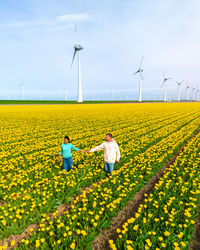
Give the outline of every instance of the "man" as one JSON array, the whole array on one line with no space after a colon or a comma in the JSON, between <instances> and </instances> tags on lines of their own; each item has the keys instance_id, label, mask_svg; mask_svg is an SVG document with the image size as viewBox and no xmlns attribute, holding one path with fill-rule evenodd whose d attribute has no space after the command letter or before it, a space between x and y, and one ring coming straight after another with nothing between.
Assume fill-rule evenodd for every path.
<instances>
[{"instance_id":1,"label":"man","mask_svg":"<svg viewBox=\"0 0 200 250\"><path fill-rule=\"evenodd\" d=\"M120 162L120 151L117 143L113 140L112 136L113 135L109 133L107 134L106 135L106 142L104 142L100 145L94 148L87 152L89 153L94 152L98 150L104 150L105 170L112 176L112 173L114 169L114 166L115 162L118 163Z\"/></svg>"}]
</instances>

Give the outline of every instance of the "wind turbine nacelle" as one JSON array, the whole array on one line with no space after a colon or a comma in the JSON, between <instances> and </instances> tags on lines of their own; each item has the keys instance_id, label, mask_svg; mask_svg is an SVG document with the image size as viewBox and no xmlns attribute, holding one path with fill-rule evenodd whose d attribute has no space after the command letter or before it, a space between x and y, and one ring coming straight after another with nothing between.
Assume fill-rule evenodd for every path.
<instances>
[{"instance_id":1,"label":"wind turbine nacelle","mask_svg":"<svg viewBox=\"0 0 200 250\"><path fill-rule=\"evenodd\" d=\"M81 45L77 44L75 44L74 47L75 50L79 51L83 49L83 47Z\"/></svg>"}]
</instances>

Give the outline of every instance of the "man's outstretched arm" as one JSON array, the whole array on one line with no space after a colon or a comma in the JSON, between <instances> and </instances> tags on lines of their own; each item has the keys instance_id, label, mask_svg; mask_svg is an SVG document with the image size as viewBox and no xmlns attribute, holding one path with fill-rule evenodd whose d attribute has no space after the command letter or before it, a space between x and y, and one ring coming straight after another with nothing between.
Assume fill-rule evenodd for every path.
<instances>
[{"instance_id":1,"label":"man's outstretched arm","mask_svg":"<svg viewBox=\"0 0 200 250\"><path fill-rule=\"evenodd\" d=\"M102 150L104 147L104 143L100 144L102 145L97 146L89 151L87 152L89 153L94 152L100 150Z\"/></svg>"}]
</instances>

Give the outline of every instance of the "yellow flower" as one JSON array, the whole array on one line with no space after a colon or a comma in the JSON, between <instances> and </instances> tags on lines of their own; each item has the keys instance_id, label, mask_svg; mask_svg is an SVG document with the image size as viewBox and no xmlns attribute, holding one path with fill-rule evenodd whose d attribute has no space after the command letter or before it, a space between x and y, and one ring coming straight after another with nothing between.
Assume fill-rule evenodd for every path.
<instances>
[{"instance_id":1,"label":"yellow flower","mask_svg":"<svg viewBox=\"0 0 200 250\"><path fill-rule=\"evenodd\" d=\"M41 242L44 243L45 241L45 239L43 238L41 238Z\"/></svg>"},{"instance_id":2,"label":"yellow flower","mask_svg":"<svg viewBox=\"0 0 200 250\"><path fill-rule=\"evenodd\" d=\"M185 242L180 242L180 243L183 247L187 247L186 246Z\"/></svg>"},{"instance_id":3,"label":"yellow flower","mask_svg":"<svg viewBox=\"0 0 200 250\"><path fill-rule=\"evenodd\" d=\"M169 236L171 234L167 231L165 231L164 234L165 236Z\"/></svg>"},{"instance_id":4,"label":"yellow flower","mask_svg":"<svg viewBox=\"0 0 200 250\"><path fill-rule=\"evenodd\" d=\"M2 245L1 247L0 245L0 250L4 250L7 249L7 245Z\"/></svg>"},{"instance_id":5,"label":"yellow flower","mask_svg":"<svg viewBox=\"0 0 200 250\"><path fill-rule=\"evenodd\" d=\"M29 240L27 238L25 241L26 246L27 245L29 244Z\"/></svg>"},{"instance_id":6,"label":"yellow flower","mask_svg":"<svg viewBox=\"0 0 200 250\"><path fill-rule=\"evenodd\" d=\"M128 244L128 245L133 243L134 242L130 240L126 240L126 244Z\"/></svg>"},{"instance_id":7,"label":"yellow flower","mask_svg":"<svg viewBox=\"0 0 200 250\"><path fill-rule=\"evenodd\" d=\"M11 246L14 246L15 244L15 240L11 241Z\"/></svg>"},{"instance_id":8,"label":"yellow flower","mask_svg":"<svg viewBox=\"0 0 200 250\"><path fill-rule=\"evenodd\" d=\"M182 238L184 234L182 233L184 232L180 232L178 235L178 238Z\"/></svg>"},{"instance_id":9,"label":"yellow flower","mask_svg":"<svg viewBox=\"0 0 200 250\"><path fill-rule=\"evenodd\" d=\"M134 223L135 219L133 217L129 219L126 221L130 224Z\"/></svg>"},{"instance_id":10,"label":"yellow flower","mask_svg":"<svg viewBox=\"0 0 200 250\"><path fill-rule=\"evenodd\" d=\"M1 221L4 227L6 224L6 220L3 220Z\"/></svg>"},{"instance_id":11,"label":"yellow flower","mask_svg":"<svg viewBox=\"0 0 200 250\"><path fill-rule=\"evenodd\" d=\"M85 230L82 230L81 232L84 237L86 234L87 234Z\"/></svg>"},{"instance_id":12,"label":"yellow flower","mask_svg":"<svg viewBox=\"0 0 200 250\"><path fill-rule=\"evenodd\" d=\"M76 246L74 242L72 243L71 243L70 247L71 249L75 249Z\"/></svg>"},{"instance_id":13,"label":"yellow flower","mask_svg":"<svg viewBox=\"0 0 200 250\"><path fill-rule=\"evenodd\" d=\"M37 240L36 241L35 247L38 248L40 246L40 242L41 241Z\"/></svg>"},{"instance_id":14,"label":"yellow flower","mask_svg":"<svg viewBox=\"0 0 200 250\"><path fill-rule=\"evenodd\" d=\"M149 240L151 239L147 239L145 240L149 247L153 246L152 245L151 241Z\"/></svg>"},{"instance_id":15,"label":"yellow flower","mask_svg":"<svg viewBox=\"0 0 200 250\"><path fill-rule=\"evenodd\" d=\"M134 250L133 247L132 247L129 245L126 246L127 250Z\"/></svg>"}]
</instances>

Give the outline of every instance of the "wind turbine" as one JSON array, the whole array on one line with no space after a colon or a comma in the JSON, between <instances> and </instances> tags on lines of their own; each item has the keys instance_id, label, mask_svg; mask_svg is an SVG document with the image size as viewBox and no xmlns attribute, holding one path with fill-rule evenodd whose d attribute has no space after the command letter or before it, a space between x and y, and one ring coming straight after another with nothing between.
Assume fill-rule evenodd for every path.
<instances>
[{"instance_id":1,"label":"wind turbine","mask_svg":"<svg viewBox=\"0 0 200 250\"><path fill-rule=\"evenodd\" d=\"M178 99L176 100L180 101L180 87L184 80L180 81L181 82L176 81L176 82L178 86Z\"/></svg>"},{"instance_id":2,"label":"wind turbine","mask_svg":"<svg viewBox=\"0 0 200 250\"><path fill-rule=\"evenodd\" d=\"M82 87L81 74L81 70L80 55L80 51L84 48L81 45L76 43L76 24L75 27L75 39L74 52L71 65L72 68L75 57L77 52L78 54L78 98L77 102L81 103L82 101L83 103L82 91Z\"/></svg>"},{"instance_id":3,"label":"wind turbine","mask_svg":"<svg viewBox=\"0 0 200 250\"><path fill-rule=\"evenodd\" d=\"M188 83L187 81L187 86L185 90L186 90L186 98L188 102L189 100L189 88L190 88L188 84Z\"/></svg>"},{"instance_id":4,"label":"wind turbine","mask_svg":"<svg viewBox=\"0 0 200 250\"><path fill-rule=\"evenodd\" d=\"M194 102L194 93L196 88L194 87L192 87L192 99Z\"/></svg>"},{"instance_id":5,"label":"wind turbine","mask_svg":"<svg viewBox=\"0 0 200 250\"><path fill-rule=\"evenodd\" d=\"M197 96L196 97L196 101L199 101L199 94L200 90L198 88L196 91Z\"/></svg>"},{"instance_id":6,"label":"wind turbine","mask_svg":"<svg viewBox=\"0 0 200 250\"><path fill-rule=\"evenodd\" d=\"M139 68L133 75L137 74L138 72L140 74L139 87L139 92L138 101L141 102L142 100L142 86L143 76L142 75L143 69L141 68L142 66L144 56L142 56L142 57Z\"/></svg>"},{"instance_id":7,"label":"wind turbine","mask_svg":"<svg viewBox=\"0 0 200 250\"><path fill-rule=\"evenodd\" d=\"M165 74L163 70L163 79L164 77L161 87L165 86L164 87L164 97L163 101L166 102L167 100L167 81L173 78L169 78L165 77Z\"/></svg>"},{"instance_id":8,"label":"wind turbine","mask_svg":"<svg viewBox=\"0 0 200 250\"><path fill-rule=\"evenodd\" d=\"M20 85L22 92L22 100L25 100L24 89L24 84L20 84Z\"/></svg>"}]
</instances>

